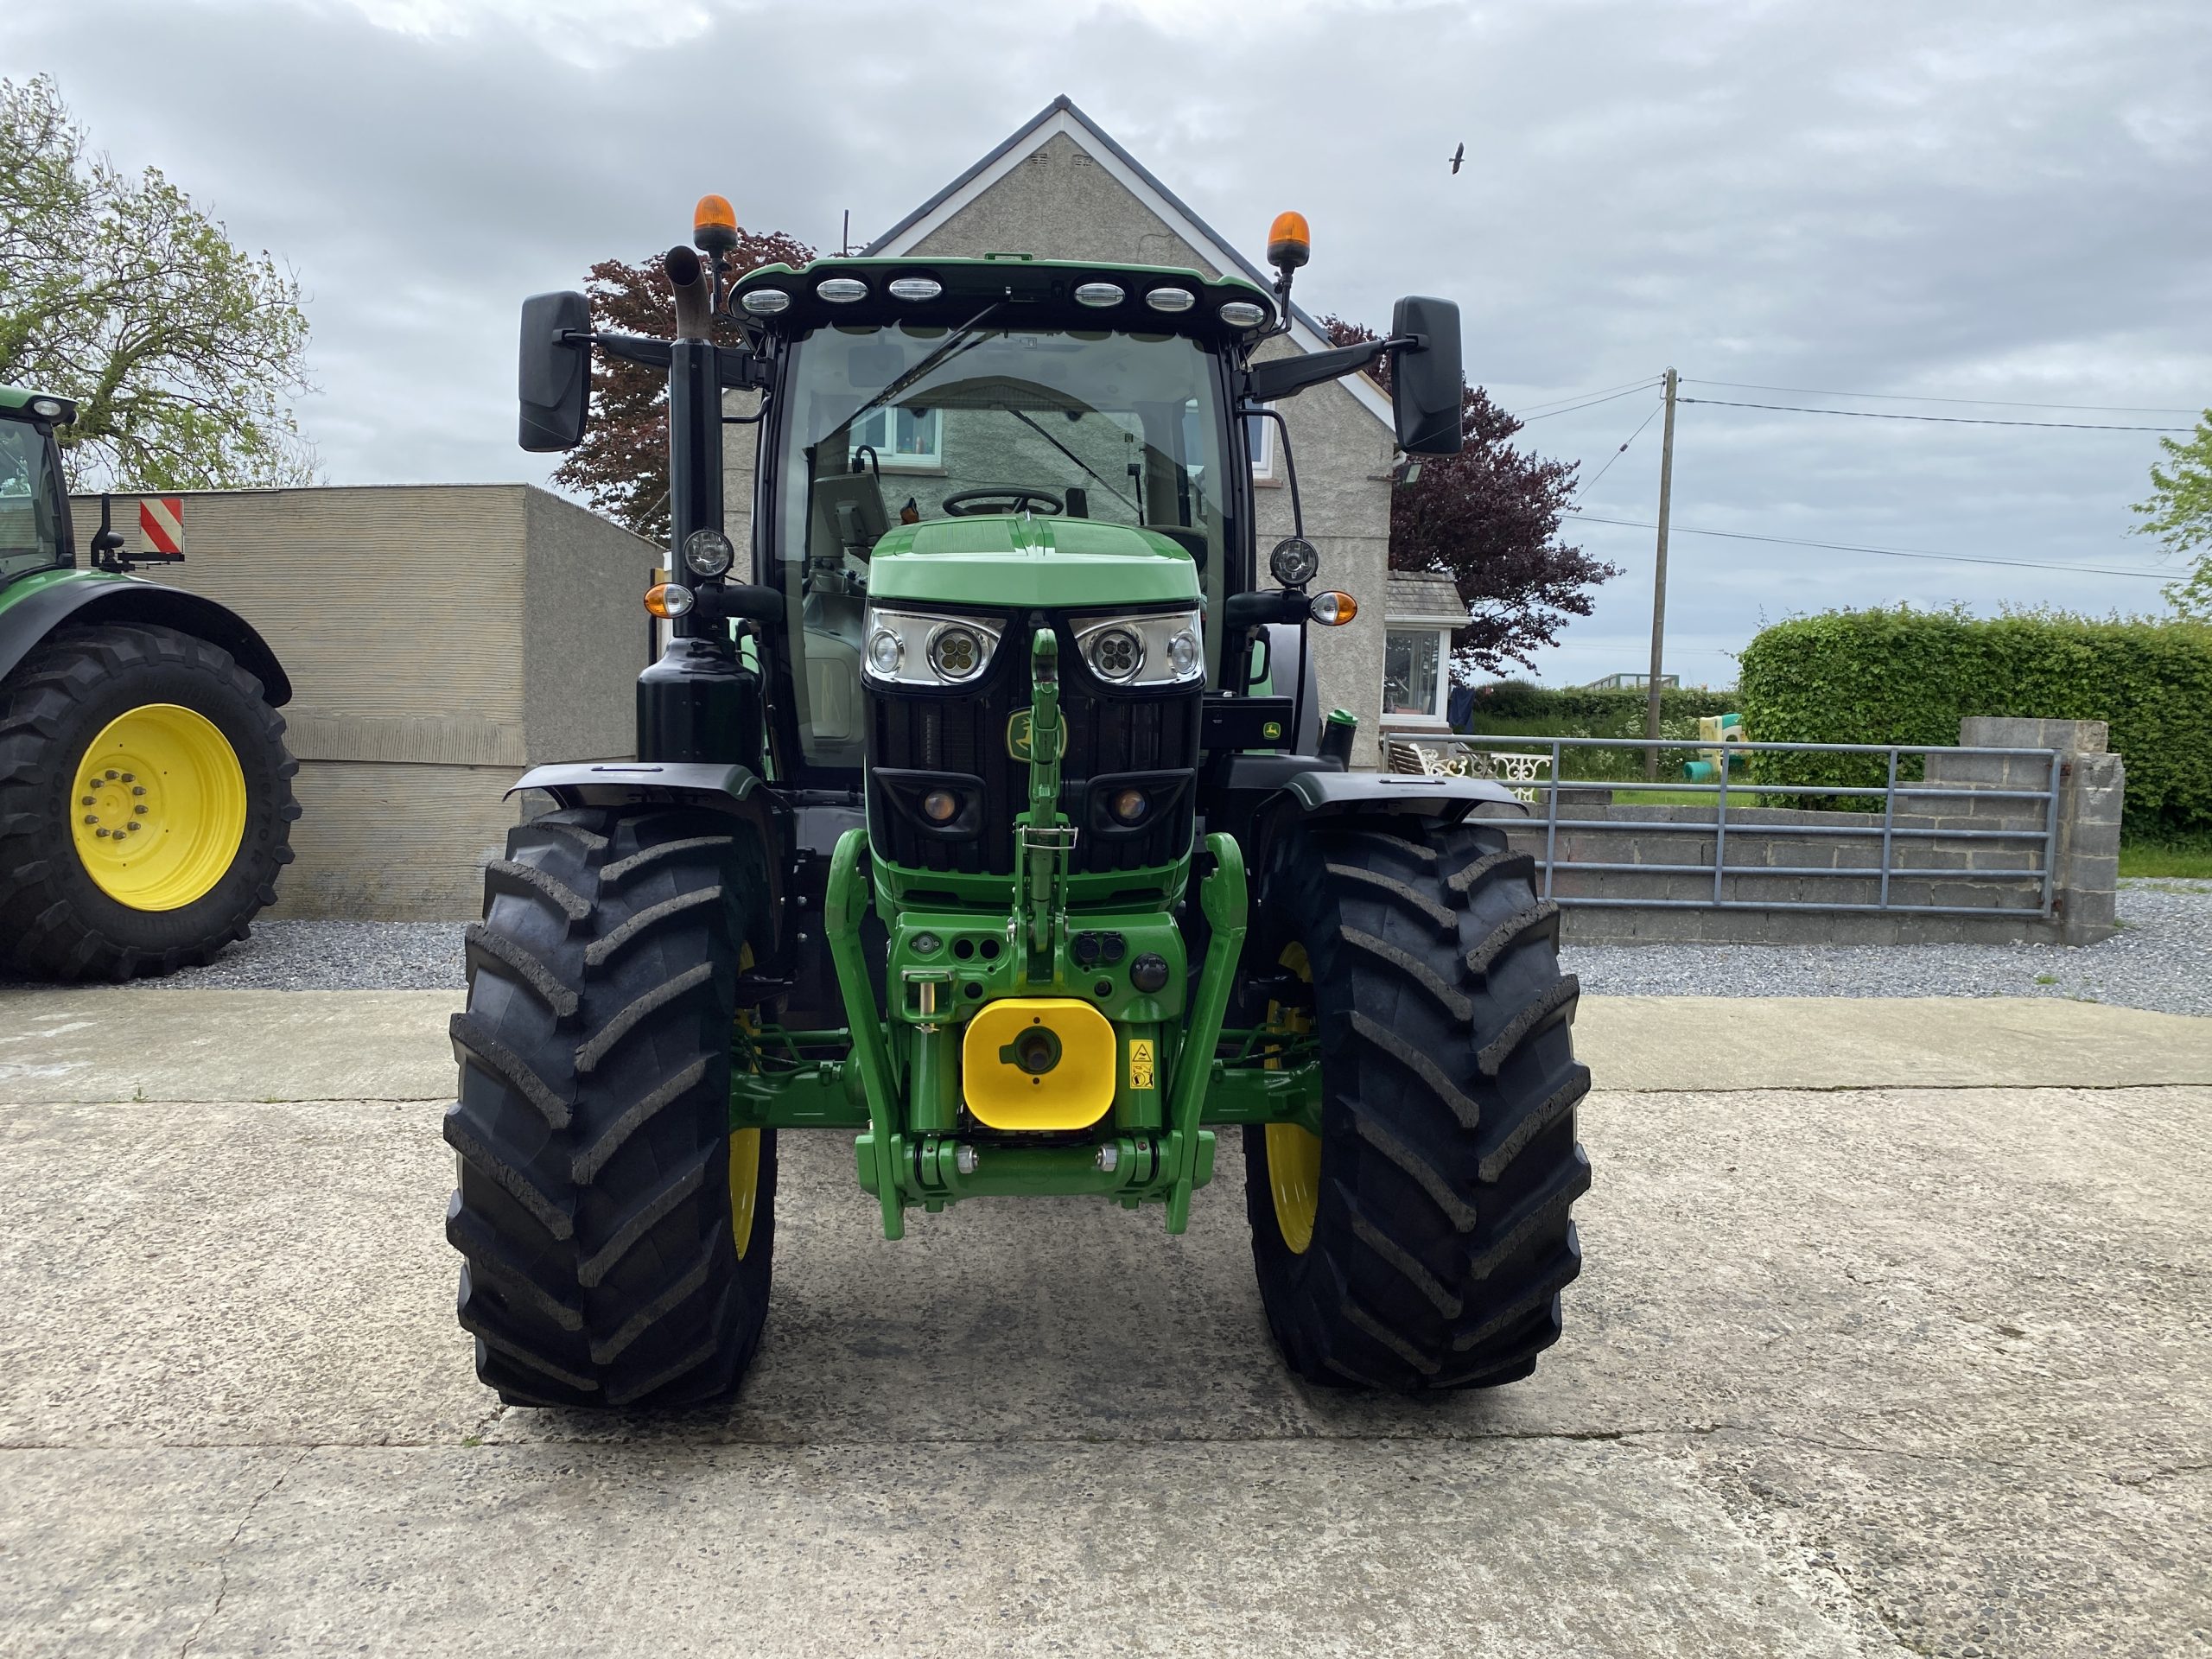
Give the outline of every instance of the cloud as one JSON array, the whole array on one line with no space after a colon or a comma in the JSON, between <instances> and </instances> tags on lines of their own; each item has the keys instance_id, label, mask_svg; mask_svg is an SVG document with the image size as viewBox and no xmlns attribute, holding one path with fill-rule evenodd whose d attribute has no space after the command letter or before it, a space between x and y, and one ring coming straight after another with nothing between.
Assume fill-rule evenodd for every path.
<instances>
[{"instance_id":1,"label":"cloud","mask_svg":"<svg viewBox=\"0 0 2212 1659\"><path fill-rule=\"evenodd\" d=\"M29 0L0 20L0 73L54 73L96 141L127 165L158 163L247 241L291 261L309 290L317 396L301 412L334 480L543 478L544 467L512 448L513 313L522 294L576 283L591 260L664 246L702 190L729 194L746 223L834 245L844 208L859 234L882 229L1065 90L1224 232L1255 250L1274 211L1296 205L1315 223L1316 262L1300 280L1309 306L1379 319L1400 291L1446 293L1465 308L1469 372L1510 408L1638 379L1673 363L1693 380L2062 403L2198 406L2211 403L2212 36L2190 0L1825 6L1732 0L1672 4L1168 3L722 5L706 0L355 0L354 3ZM2156 570L2149 545L2126 538L2154 436L1822 418L1700 404L1679 411L1675 514L1682 526ZM1671 551L1670 668L1720 681L1761 616L1850 602L2152 606L2155 582L1820 552L1681 535ZM1649 532L1589 524L1582 539L1627 569L1543 669L1570 681L1641 666L1649 646ZM1532 423L1526 442L1600 466L1649 410L1637 397ZM1591 495L1592 513L1649 519L1656 495L1656 422ZM1866 410L2157 423L2165 418L1856 402ZM1693 397L1810 404L1827 399L1687 385Z\"/></svg>"}]
</instances>

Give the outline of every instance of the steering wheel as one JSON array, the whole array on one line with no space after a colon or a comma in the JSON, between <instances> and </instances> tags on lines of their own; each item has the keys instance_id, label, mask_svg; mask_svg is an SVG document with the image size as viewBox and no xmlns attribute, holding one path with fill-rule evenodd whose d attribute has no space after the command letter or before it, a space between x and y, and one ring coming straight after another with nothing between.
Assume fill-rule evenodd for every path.
<instances>
[{"instance_id":1,"label":"steering wheel","mask_svg":"<svg viewBox=\"0 0 2212 1659\"><path fill-rule=\"evenodd\" d=\"M975 516L1028 510L1032 503L1046 514L1057 515L1065 512L1064 499L1048 491L1020 486L1003 486L965 490L946 496L939 505L947 516Z\"/></svg>"}]
</instances>

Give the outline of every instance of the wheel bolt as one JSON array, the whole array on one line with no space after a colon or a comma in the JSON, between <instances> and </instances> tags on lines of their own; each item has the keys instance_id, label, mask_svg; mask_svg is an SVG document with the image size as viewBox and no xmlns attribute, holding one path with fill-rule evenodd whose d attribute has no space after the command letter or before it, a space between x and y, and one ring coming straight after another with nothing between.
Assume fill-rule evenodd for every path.
<instances>
[{"instance_id":1,"label":"wheel bolt","mask_svg":"<svg viewBox=\"0 0 2212 1659\"><path fill-rule=\"evenodd\" d=\"M87 814L83 817L83 823L87 825L96 825L99 821L96 815Z\"/></svg>"},{"instance_id":2,"label":"wheel bolt","mask_svg":"<svg viewBox=\"0 0 2212 1659\"><path fill-rule=\"evenodd\" d=\"M96 836L99 838L107 838L111 833L106 828L101 827L96 830Z\"/></svg>"},{"instance_id":3,"label":"wheel bolt","mask_svg":"<svg viewBox=\"0 0 2212 1659\"><path fill-rule=\"evenodd\" d=\"M95 805L96 797L90 794L81 798L80 804L86 806Z\"/></svg>"},{"instance_id":4,"label":"wheel bolt","mask_svg":"<svg viewBox=\"0 0 2212 1659\"><path fill-rule=\"evenodd\" d=\"M129 823L127 827L130 832L135 833L140 830L143 826L134 820Z\"/></svg>"},{"instance_id":5,"label":"wheel bolt","mask_svg":"<svg viewBox=\"0 0 2212 1659\"><path fill-rule=\"evenodd\" d=\"M143 816L148 813L149 808L143 804L134 805L132 810L135 815Z\"/></svg>"},{"instance_id":6,"label":"wheel bolt","mask_svg":"<svg viewBox=\"0 0 2212 1659\"><path fill-rule=\"evenodd\" d=\"M105 779L113 780L118 779L118 772L114 769L107 769L105 773Z\"/></svg>"},{"instance_id":7,"label":"wheel bolt","mask_svg":"<svg viewBox=\"0 0 2212 1659\"><path fill-rule=\"evenodd\" d=\"M135 774L126 771L120 773L120 781L127 784L135 782Z\"/></svg>"},{"instance_id":8,"label":"wheel bolt","mask_svg":"<svg viewBox=\"0 0 2212 1659\"><path fill-rule=\"evenodd\" d=\"M133 786L132 795L142 797L147 793L145 787L142 785Z\"/></svg>"}]
</instances>

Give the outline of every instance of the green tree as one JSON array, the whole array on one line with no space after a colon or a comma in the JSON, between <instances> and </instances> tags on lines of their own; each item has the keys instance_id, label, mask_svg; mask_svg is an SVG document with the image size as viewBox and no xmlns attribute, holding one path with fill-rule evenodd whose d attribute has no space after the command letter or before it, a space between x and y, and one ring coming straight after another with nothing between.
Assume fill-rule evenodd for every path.
<instances>
[{"instance_id":1,"label":"green tree","mask_svg":"<svg viewBox=\"0 0 2212 1659\"><path fill-rule=\"evenodd\" d=\"M0 79L0 383L35 387L76 399L79 417L60 435L71 486L156 489L276 485L313 481L315 457L298 429L289 399L308 390L302 373L308 330L296 278L267 253L250 254L154 168L132 178L89 148L48 76L20 84Z\"/></svg>"},{"instance_id":2,"label":"green tree","mask_svg":"<svg viewBox=\"0 0 2212 1659\"><path fill-rule=\"evenodd\" d=\"M2212 621L2212 410L2207 410L2187 442L2164 436L2158 441L2166 460L2152 467L2152 494L2132 510L2145 519L2136 532L2153 536L2170 551L2194 559L2190 575L2164 587L2164 594L2179 614L2199 620Z\"/></svg>"}]
</instances>

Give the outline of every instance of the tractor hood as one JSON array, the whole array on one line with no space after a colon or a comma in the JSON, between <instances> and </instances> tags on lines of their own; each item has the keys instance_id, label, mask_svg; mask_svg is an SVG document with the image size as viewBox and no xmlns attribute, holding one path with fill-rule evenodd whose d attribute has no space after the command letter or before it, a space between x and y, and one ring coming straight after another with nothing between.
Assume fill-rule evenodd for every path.
<instances>
[{"instance_id":1,"label":"tractor hood","mask_svg":"<svg viewBox=\"0 0 2212 1659\"><path fill-rule=\"evenodd\" d=\"M1198 601L1202 592L1191 554L1156 531L1087 519L1050 519L1014 515L994 515L928 521L896 529L876 543L871 563L868 588L872 599L1010 607L1067 609L1119 604Z\"/></svg>"}]
</instances>

